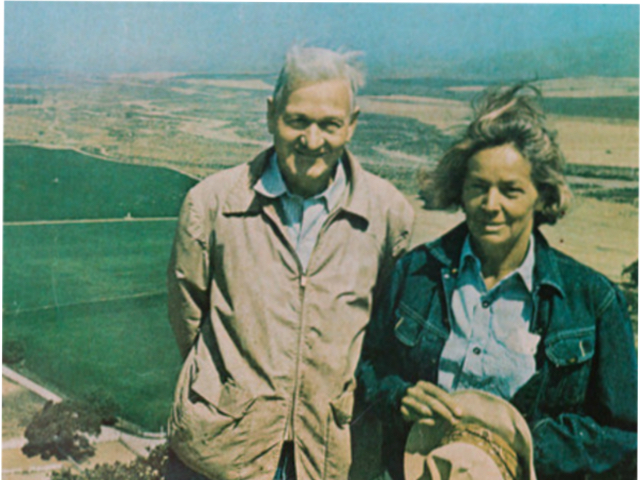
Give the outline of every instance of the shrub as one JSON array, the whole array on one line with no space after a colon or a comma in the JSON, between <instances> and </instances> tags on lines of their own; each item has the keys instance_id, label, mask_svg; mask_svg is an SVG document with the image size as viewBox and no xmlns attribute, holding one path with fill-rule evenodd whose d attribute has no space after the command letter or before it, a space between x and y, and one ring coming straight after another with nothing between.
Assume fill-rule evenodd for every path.
<instances>
[{"instance_id":1,"label":"shrub","mask_svg":"<svg viewBox=\"0 0 640 480\"><path fill-rule=\"evenodd\" d=\"M36 414L27 427L25 434L28 443L21 450L29 457L39 455L46 460L54 456L60 460L70 458L76 461L80 461L95 454L95 450L84 433L99 435L101 428L100 417L93 411L74 401L65 401L58 403L48 401L44 406L42 411Z\"/></svg>"},{"instance_id":2,"label":"shrub","mask_svg":"<svg viewBox=\"0 0 640 480\"><path fill-rule=\"evenodd\" d=\"M50 480L162 480L165 478L164 474L167 458L167 452L168 448L166 444L157 447L150 452L148 458L138 458L127 464L117 462L113 464L100 464L91 469L85 470L80 473L75 473L67 469L61 471L53 472Z\"/></svg>"},{"instance_id":3,"label":"shrub","mask_svg":"<svg viewBox=\"0 0 640 480\"><path fill-rule=\"evenodd\" d=\"M622 276L628 276L629 279L633 286L638 287L638 259L629 265L624 268L622 272Z\"/></svg>"},{"instance_id":4,"label":"shrub","mask_svg":"<svg viewBox=\"0 0 640 480\"><path fill-rule=\"evenodd\" d=\"M99 388L94 388L81 397L84 408L92 410L100 417L100 420L103 425L115 425L117 422L117 418L121 410L120 406L111 393Z\"/></svg>"},{"instance_id":5,"label":"shrub","mask_svg":"<svg viewBox=\"0 0 640 480\"><path fill-rule=\"evenodd\" d=\"M2 361L5 364L10 365L19 363L23 361L25 357L26 349L24 341L20 339L10 339L3 342Z\"/></svg>"}]
</instances>

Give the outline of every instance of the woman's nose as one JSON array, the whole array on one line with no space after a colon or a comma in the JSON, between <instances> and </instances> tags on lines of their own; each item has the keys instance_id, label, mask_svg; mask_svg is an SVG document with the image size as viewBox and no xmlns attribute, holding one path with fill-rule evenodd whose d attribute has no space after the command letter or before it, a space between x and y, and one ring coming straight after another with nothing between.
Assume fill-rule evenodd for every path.
<instances>
[{"instance_id":1,"label":"woman's nose","mask_svg":"<svg viewBox=\"0 0 640 480\"><path fill-rule=\"evenodd\" d=\"M494 211L498 209L500 205L500 193L494 188L490 188L486 193L483 204L484 209L488 211Z\"/></svg>"}]
</instances>

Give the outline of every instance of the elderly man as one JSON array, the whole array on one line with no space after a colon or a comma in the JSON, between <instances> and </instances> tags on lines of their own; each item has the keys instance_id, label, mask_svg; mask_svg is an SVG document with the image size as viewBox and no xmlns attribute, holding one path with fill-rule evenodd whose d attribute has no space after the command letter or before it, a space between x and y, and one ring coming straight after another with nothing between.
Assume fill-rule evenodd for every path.
<instances>
[{"instance_id":1,"label":"elderly man","mask_svg":"<svg viewBox=\"0 0 640 480\"><path fill-rule=\"evenodd\" d=\"M350 424L354 398L354 374L378 285L407 246L414 213L405 198L387 182L363 170L345 148L355 130L359 111L354 98L364 76L353 63L355 55L316 48L295 48L290 51L268 104L268 127L275 144L252 161L208 177L189 192L181 212L168 276L170 320L185 362L179 378L169 426L173 479L346 479L350 462Z\"/></svg>"}]
</instances>

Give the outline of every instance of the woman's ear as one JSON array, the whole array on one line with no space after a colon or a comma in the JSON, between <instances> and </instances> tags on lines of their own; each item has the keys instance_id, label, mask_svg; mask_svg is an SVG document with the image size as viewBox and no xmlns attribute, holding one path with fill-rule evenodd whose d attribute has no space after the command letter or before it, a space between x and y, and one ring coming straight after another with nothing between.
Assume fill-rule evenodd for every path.
<instances>
[{"instance_id":1,"label":"woman's ear","mask_svg":"<svg viewBox=\"0 0 640 480\"><path fill-rule=\"evenodd\" d=\"M547 202L544 196L540 194L539 194L535 204L534 207L534 211L537 212L543 212L547 206Z\"/></svg>"}]
</instances>

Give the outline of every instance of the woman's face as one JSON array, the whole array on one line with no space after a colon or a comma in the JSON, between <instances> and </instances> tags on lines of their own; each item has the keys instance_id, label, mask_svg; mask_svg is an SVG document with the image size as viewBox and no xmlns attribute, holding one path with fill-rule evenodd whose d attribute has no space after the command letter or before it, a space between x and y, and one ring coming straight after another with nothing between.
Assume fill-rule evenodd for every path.
<instances>
[{"instance_id":1,"label":"woman's face","mask_svg":"<svg viewBox=\"0 0 640 480\"><path fill-rule=\"evenodd\" d=\"M506 255L515 248L521 248L524 256L534 224L534 214L539 202L538 192L531 179L531 165L513 145L507 144L488 148L479 151L469 159L463 186L462 199L463 208L474 244L484 253Z\"/></svg>"}]
</instances>

